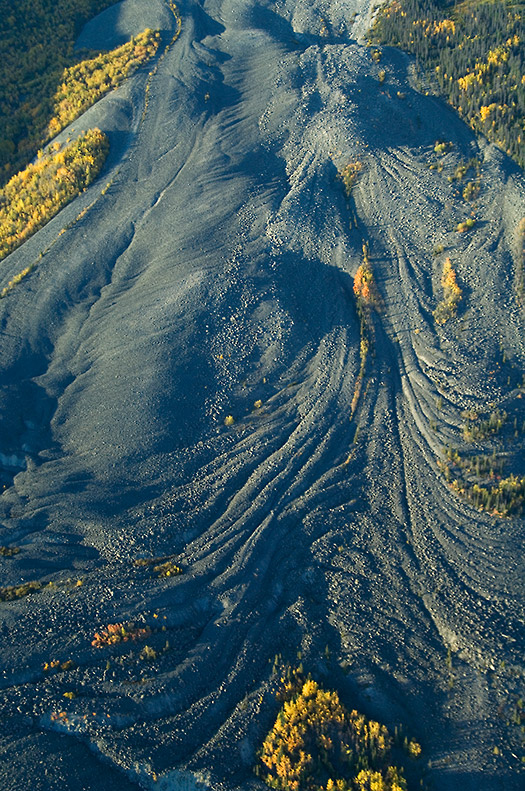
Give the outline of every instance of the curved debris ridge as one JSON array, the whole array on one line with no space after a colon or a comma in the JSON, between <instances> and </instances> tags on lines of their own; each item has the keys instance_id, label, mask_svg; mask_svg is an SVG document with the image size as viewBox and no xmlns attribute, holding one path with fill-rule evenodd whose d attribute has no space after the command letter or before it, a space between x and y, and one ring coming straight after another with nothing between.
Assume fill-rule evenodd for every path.
<instances>
[{"instance_id":1,"label":"curved debris ridge","mask_svg":"<svg viewBox=\"0 0 525 791\"><path fill-rule=\"evenodd\" d=\"M127 92L129 131L107 188L98 192L79 221L44 229L2 264L7 281L22 258L49 248L33 272L1 301L0 505L2 592L5 788L67 788L81 776L103 789L108 764L133 786L190 789L261 789L251 769L278 708L275 696L283 664L302 665L354 707L392 727L399 723L421 743L435 787L494 790L519 788L519 705L523 672L523 516L516 491L509 514L501 482L525 475L523 390L524 332L520 223L525 215L524 176L502 153L475 136L442 102L415 89L408 58L390 49L378 54L362 44L369 3L216 1L181 5L182 34L159 61L149 85L146 112L139 78ZM169 6L126 0L94 21L85 36L118 35L119 23L142 29ZM54 780L45 787L34 775L50 744L56 747Z\"/></svg>"},{"instance_id":2,"label":"curved debris ridge","mask_svg":"<svg viewBox=\"0 0 525 791\"><path fill-rule=\"evenodd\" d=\"M140 33L147 27L154 30L171 31L173 23L173 18L167 3L158 0L154 0L146 5L142 0L123 0L116 3L86 23L83 28L76 42L76 49L98 49L105 50L119 46Z\"/></svg>"}]
</instances>

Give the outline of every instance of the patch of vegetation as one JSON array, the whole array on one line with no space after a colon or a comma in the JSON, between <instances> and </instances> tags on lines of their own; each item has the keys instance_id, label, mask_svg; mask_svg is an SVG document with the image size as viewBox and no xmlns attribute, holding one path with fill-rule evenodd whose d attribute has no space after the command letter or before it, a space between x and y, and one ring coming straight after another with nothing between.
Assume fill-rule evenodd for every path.
<instances>
[{"instance_id":1,"label":"patch of vegetation","mask_svg":"<svg viewBox=\"0 0 525 791\"><path fill-rule=\"evenodd\" d=\"M451 142L441 140L437 140L434 147L434 152L438 155L442 156L452 149L453 145Z\"/></svg>"},{"instance_id":2,"label":"patch of vegetation","mask_svg":"<svg viewBox=\"0 0 525 791\"><path fill-rule=\"evenodd\" d=\"M10 557L14 556L20 552L20 548L18 547L0 546L0 556L6 557Z\"/></svg>"},{"instance_id":3,"label":"patch of vegetation","mask_svg":"<svg viewBox=\"0 0 525 791\"><path fill-rule=\"evenodd\" d=\"M497 474L500 479L503 469L504 463L504 459L498 456L495 451L491 454L469 455L462 456L457 449L448 447L445 450L445 458L449 465L449 471L451 466L457 466L464 474L474 474L479 477L484 475L494 480ZM451 476L447 474L447 481Z\"/></svg>"},{"instance_id":4,"label":"patch of vegetation","mask_svg":"<svg viewBox=\"0 0 525 791\"><path fill-rule=\"evenodd\" d=\"M478 197L481 188L481 184L479 180L477 181L469 181L463 190L462 194L464 199L467 201L474 201Z\"/></svg>"},{"instance_id":5,"label":"patch of vegetation","mask_svg":"<svg viewBox=\"0 0 525 791\"><path fill-rule=\"evenodd\" d=\"M490 456L469 456L461 455L457 450L448 448L445 454L445 460L439 460L438 465L449 485L455 492L469 501L478 509L500 517L521 516L525 511L525 478L514 474L502 477L505 462L505 458L494 453Z\"/></svg>"},{"instance_id":6,"label":"patch of vegetation","mask_svg":"<svg viewBox=\"0 0 525 791\"><path fill-rule=\"evenodd\" d=\"M285 689L284 702L273 727L263 743L257 772L271 788L287 791L406 791L407 786L402 770L390 764L389 758L393 740L385 726L366 717L354 710L350 712L342 705L336 692L324 690L311 678L301 681L297 676ZM419 755L420 749L414 741L412 755Z\"/></svg>"},{"instance_id":7,"label":"patch of vegetation","mask_svg":"<svg viewBox=\"0 0 525 791\"><path fill-rule=\"evenodd\" d=\"M58 660L52 660L43 664L43 671L47 673L51 671L68 671L74 669L76 666L73 660L68 660L61 662Z\"/></svg>"},{"instance_id":8,"label":"patch of vegetation","mask_svg":"<svg viewBox=\"0 0 525 791\"><path fill-rule=\"evenodd\" d=\"M177 576L183 573L183 570L172 561L175 556L162 556L164 557L146 558L141 558L137 559L132 563L137 567L153 567L153 572L159 577L164 577Z\"/></svg>"},{"instance_id":9,"label":"patch of vegetation","mask_svg":"<svg viewBox=\"0 0 525 791\"><path fill-rule=\"evenodd\" d=\"M133 623L118 623L114 624L109 624L99 632L95 632L91 645L95 647L103 647L123 642L142 640L151 635L151 629L148 627L138 627Z\"/></svg>"},{"instance_id":10,"label":"patch of vegetation","mask_svg":"<svg viewBox=\"0 0 525 791\"><path fill-rule=\"evenodd\" d=\"M462 430L462 435L466 442L470 442L482 440L499 433L507 420L508 416L507 412L496 409L486 419L480 419L476 413L464 413L467 421Z\"/></svg>"},{"instance_id":11,"label":"patch of vegetation","mask_svg":"<svg viewBox=\"0 0 525 791\"><path fill-rule=\"evenodd\" d=\"M370 35L371 42L396 46L415 56L417 66L422 69L448 101L475 130L482 133L517 161L521 168L525 166L524 120L525 116L525 39L523 35L524 1L520 0L510 3L505 0L486 2L482 0L465 0L459 3L443 0L392 0L379 14Z\"/></svg>"},{"instance_id":12,"label":"patch of vegetation","mask_svg":"<svg viewBox=\"0 0 525 791\"><path fill-rule=\"evenodd\" d=\"M359 266L354 279L353 289L356 299L358 308L358 312L367 312L371 307L379 308L381 303L380 297L374 279L374 277L369 258L367 245L363 244L363 263Z\"/></svg>"},{"instance_id":13,"label":"patch of vegetation","mask_svg":"<svg viewBox=\"0 0 525 791\"><path fill-rule=\"evenodd\" d=\"M47 583L42 583L38 581L32 581L18 585L0 588L0 601L10 601L15 599L22 598L33 593L45 590L55 589L59 588L71 591L83 585L82 580L73 580L70 578L56 582L51 581Z\"/></svg>"},{"instance_id":14,"label":"patch of vegetation","mask_svg":"<svg viewBox=\"0 0 525 791\"><path fill-rule=\"evenodd\" d=\"M465 221L461 222L457 225L456 230L459 233L465 233L473 228L476 222L474 218L470 217Z\"/></svg>"},{"instance_id":15,"label":"patch of vegetation","mask_svg":"<svg viewBox=\"0 0 525 791\"><path fill-rule=\"evenodd\" d=\"M363 263L359 266L354 279L353 289L356 300L357 311L360 322L360 366L351 406L351 415L353 416L356 410L360 395L363 381L365 375L367 359L370 347L370 341L373 329L370 320L370 312L372 308L380 308L381 300L374 279L366 244L363 244Z\"/></svg>"},{"instance_id":16,"label":"patch of vegetation","mask_svg":"<svg viewBox=\"0 0 525 791\"><path fill-rule=\"evenodd\" d=\"M480 162L475 156L467 161L461 161L456 166L453 173L447 177L450 182L463 180L467 174L473 176L479 181L481 167L480 166Z\"/></svg>"},{"instance_id":17,"label":"patch of vegetation","mask_svg":"<svg viewBox=\"0 0 525 791\"><path fill-rule=\"evenodd\" d=\"M150 59L156 53L160 40L160 33L147 29L127 43L109 52L101 54L92 59L85 60L64 70L61 82L53 98L53 114L42 136L42 142L48 141L108 92L117 87L139 67Z\"/></svg>"},{"instance_id":18,"label":"patch of vegetation","mask_svg":"<svg viewBox=\"0 0 525 791\"><path fill-rule=\"evenodd\" d=\"M5 182L35 156L37 149L43 144L42 135L53 113L53 97L62 80L64 70L85 58L85 54L73 51L74 42L86 21L114 3L116 0L16 0L0 0L0 183Z\"/></svg>"},{"instance_id":19,"label":"patch of vegetation","mask_svg":"<svg viewBox=\"0 0 525 791\"><path fill-rule=\"evenodd\" d=\"M358 176L362 169L362 163L358 161L348 163L338 174L344 186L346 197L349 198L351 194L352 189L356 182Z\"/></svg>"},{"instance_id":20,"label":"patch of vegetation","mask_svg":"<svg viewBox=\"0 0 525 791\"><path fill-rule=\"evenodd\" d=\"M484 510L493 515L506 517L523 515L524 511L523 505L525 501L525 477L521 478L512 474L506 478L502 479L495 485L484 486L475 483L471 486L462 486L462 482L455 479L451 482L451 486L470 500L476 508Z\"/></svg>"},{"instance_id":21,"label":"patch of vegetation","mask_svg":"<svg viewBox=\"0 0 525 791\"><path fill-rule=\"evenodd\" d=\"M19 283L33 271L36 266L36 263L33 263L16 274L0 292L0 299L6 297L10 291L14 289Z\"/></svg>"},{"instance_id":22,"label":"patch of vegetation","mask_svg":"<svg viewBox=\"0 0 525 791\"><path fill-rule=\"evenodd\" d=\"M447 257L444 262L441 283L443 290L443 298L436 308L433 313L434 318L437 324L442 325L451 318L455 317L457 312L457 308L462 296L462 291L457 282L456 273L452 266L451 260Z\"/></svg>"},{"instance_id":23,"label":"patch of vegetation","mask_svg":"<svg viewBox=\"0 0 525 791\"><path fill-rule=\"evenodd\" d=\"M9 601L25 597L26 596L38 591L42 589L43 585L37 581L32 581L18 585L0 588L0 601Z\"/></svg>"},{"instance_id":24,"label":"patch of vegetation","mask_svg":"<svg viewBox=\"0 0 525 791\"><path fill-rule=\"evenodd\" d=\"M140 654L140 659L143 661L153 661L157 659L157 651L150 646L146 645L143 649Z\"/></svg>"},{"instance_id":25,"label":"patch of vegetation","mask_svg":"<svg viewBox=\"0 0 525 791\"><path fill-rule=\"evenodd\" d=\"M58 142L52 145L50 152L13 177L0 191L0 260L19 246L53 217L68 203L88 187L97 176L102 168L109 150L108 138L98 129L91 129L75 141L62 148ZM0 294L3 298L32 269L28 267L16 276Z\"/></svg>"},{"instance_id":26,"label":"patch of vegetation","mask_svg":"<svg viewBox=\"0 0 525 791\"><path fill-rule=\"evenodd\" d=\"M158 577L164 577L177 576L183 573L181 568L175 564L171 561L167 561L158 565L154 566L153 570L155 574L156 573Z\"/></svg>"},{"instance_id":27,"label":"patch of vegetation","mask_svg":"<svg viewBox=\"0 0 525 791\"><path fill-rule=\"evenodd\" d=\"M517 230L518 244L516 271L516 289L519 301L523 304L525 297L525 217L520 222Z\"/></svg>"}]
</instances>

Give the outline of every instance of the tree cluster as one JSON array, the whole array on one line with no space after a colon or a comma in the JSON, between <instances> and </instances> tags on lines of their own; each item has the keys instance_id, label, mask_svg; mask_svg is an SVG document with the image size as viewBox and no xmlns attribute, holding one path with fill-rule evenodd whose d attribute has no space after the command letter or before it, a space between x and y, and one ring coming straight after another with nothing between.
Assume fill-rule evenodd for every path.
<instances>
[{"instance_id":1,"label":"tree cluster","mask_svg":"<svg viewBox=\"0 0 525 791\"><path fill-rule=\"evenodd\" d=\"M0 261L44 225L75 197L88 187L101 170L109 150L108 138L99 129L91 129L75 141L62 148L59 143L55 143L48 154L39 158L36 162L14 176L10 180L0 191Z\"/></svg>"},{"instance_id":2,"label":"tree cluster","mask_svg":"<svg viewBox=\"0 0 525 791\"><path fill-rule=\"evenodd\" d=\"M10 546L0 545L0 557L12 557L20 553L20 548L15 546Z\"/></svg>"},{"instance_id":3,"label":"tree cluster","mask_svg":"<svg viewBox=\"0 0 525 791\"><path fill-rule=\"evenodd\" d=\"M418 66L429 76L449 102L474 129L484 134L516 160L521 167L525 167L525 37L523 32L525 3L521 0L511 3L501 0L488 3L478 0L456 3L431 0L393 0L379 15L371 34L372 42L397 46L414 55Z\"/></svg>"},{"instance_id":4,"label":"tree cluster","mask_svg":"<svg viewBox=\"0 0 525 791\"><path fill-rule=\"evenodd\" d=\"M457 311L457 307L462 297L462 291L457 282L456 273L452 266L451 260L447 257L444 262L441 283L443 290L443 298L434 311L433 315L437 324L442 325L449 319L455 317Z\"/></svg>"},{"instance_id":5,"label":"tree cluster","mask_svg":"<svg viewBox=\"0 0 525 791\"><path fill-rule=\"evenodd\" d=\"M178 576L184 572L173 560L176 556L172 555L173 556L168 556L149 558L139 558L133 561L133 565L137 567L144 567L153 568L153 571L159 578L164 577Z\"/></svg>"},{"instance_id":6,"label":"tree cluster","mask_svg":"<svg viewBox=\"0 0 525 791\"><path fill-rule=\"evenodd\" d=\"M63 70L86 57L73 50L75 39L86 21L115 2L114 0L0 0L0 178L4 181L28 162L42 144L41 135L52 114L52 98L61 80Z\"/></svg>"},{"instance_id":7,"label":"tree cluster","mask_svg":"<svg viewBox=\"0 0 525 791\"><path fill-rule=\"evenodd\" d=\"M95 647L103 647L123 642L142 640L151 635L151 629L148 627L136 627L134 623L118 623L114 624L109 624L99 632L95 632L91 645Z\"/></svg>"},{"instance_id":8,"label":"tree cluster","mask_svg":"<svg viewBox=\"0 0 525 791\"><path fill-rule=\"evenodd\" d=\"M347 164L339 173L339 178L342 180L347 198L350 198L352 189L362 168L362 163L359 161L354 161Z\"/></svg>"},{"instance_id":9,"label":"tree cluster","mask_svg":"<svg viewBox=\"0 0 525 791\"><path fill-rule=\"evenodd\" d=\"M508 417L507 412L496 409L485 419L481 420L477 414L472 415L468 414L466 423L462 428L462 436L468 442L480 441L500 432Z\"/></svg>"},{"instance_id":10,"label":"tree cluster","mask_svg":"<svg viewBox=\"0 0 525 791\"><path fill-rule=\"evenodd\" d=\"M61 82L53 98L53 114L43 134L44 142L49 140L108 92L117 87L139 67L155 54L160 42L160 34L147 28L145 31L125 44L109 52L101 54L94 58L85 60L64 70Z\"/></svg>"},{"instance_id":11,"label":"tree cluster","mask_svg":"<svg viewBox=\"0 0 525 791\"><path fill-rule=\"evenodd\" d=\"M372 308L381 309L381 298L376 285L369 257L368 247L366 243L363 243L363 262L358 268L354 278L353 289L356 298L358 311L360 315Z\"/></svg>"},{"instance_id":12,"label":"tree cluster","mask_svg":"<svg viewBox=\"0 0 525 791\"><path fill-rule=\"evenodd\" d=\"M43 585L37 581L30 581L19 585L4 587L0 588L0 601L9 601L21 598L41 589Z\"/></svg>"},{"instance_id":13,"label":"tree cluster","mask_svg":"<svg viewBox=\"0 0 525 791\"><path fill-rule=\"evenodd\" d=\"M323 690L315 681L307 679L289 700L285 700L274 725L264 742L260 756L262 776L270 787L284 791L406 791L406 783L400 770L390 765L388 761L392 740L386 728L377 722L368 719L356 711L349 712L341 703L336 692Z\"/></svg>"},{"instance_id":14,"label":"tree cluster","mask_svg":"<svg viewBox=\"0 0 525 791\"><path fill-rule=\"evenodd\" d=\"M372 270L366 262L359 266L354 279L353 290L358 302L362 305L367 306L374 303L374 280Z\"/></svg>"},{"instance_id":15,"label":"tree cluster","mask_svg":"<svg viewBox=\"0 0 525 791\"><path fill-rule=\"evenodd\" d=\"M445 460L437 463L451 489L471 503L476 509L487 512L495 516L505 517L522 516L525 511L525 477L512 473L503 478L503 470L508 459L506 456L498 456L495 451L491 454L473 456L460 454L456 449L447 448Z\"/></svg>"}]
</instances>

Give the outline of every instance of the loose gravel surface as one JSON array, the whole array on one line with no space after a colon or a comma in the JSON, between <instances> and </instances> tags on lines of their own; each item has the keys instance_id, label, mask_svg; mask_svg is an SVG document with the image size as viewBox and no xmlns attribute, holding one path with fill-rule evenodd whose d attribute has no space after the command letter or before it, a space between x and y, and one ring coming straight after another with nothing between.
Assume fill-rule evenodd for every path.
<instances>
[{"instance_id":1,"label":"loose gravel surface","mask_svg":"<svg viewBox=\"0 0 525 791\"><path fill-rule=\"evenodd\" d=\"M3 586L38 580L46 587L19 600L0 602L2 641L2 790L137 789L230 791L262 788L252 771L258 749L277 712L275 657L310 670L323 684L337 688L346 703L420 740L424 757L407 772L436 789L490 791L521 788L520 726L514 723L523 680L523 519L504 519L478 512L448 488L435 463L446 445L461 447L462 411L502 408L525 418L521 387L525 352L524 313L515 292L523 263L517 229L525 210L524 175L503 153L475 136L443 102L416 89L409 58L386 48L377 64L363 38L371 19L370 3L350 0L214 0L181 2L182 34L170 47L176 22L163 0L125 0L87 25L79 42L84 46L112 45L148 26L161 28L166 53L72 125L76 130L97 124L112 137L112 156L100 180L0 265L0 288L35 259L38 267L0 302L0 459L4 491L0 499L0 544L21 547L18 555L0 558ZM360 329L352 287L365 242L383 305L371 318L372 340L356 411L352 410L360 365ZM444 256L450 256L463 292L457 318L437 327L431 314L442 297L440 280ZM102 648L91 646L94 634L108 624L129 622L152 629L145 643L129 641ZM469 204L452 176L457 165L474 157L479 159L481 194ZM161 578L135 558L173 556L183 575ZM337 172L354 160L363 165L348 201ZM518 428L512 451L525 475L524 439ZM477 222L470 234L454 231L474 210ZM433 152L436 139L453 143L442 157ZM43 664L73 660L69 670ZM157 655L140 656L146 643Z\"/></svg>"}]
</instances>

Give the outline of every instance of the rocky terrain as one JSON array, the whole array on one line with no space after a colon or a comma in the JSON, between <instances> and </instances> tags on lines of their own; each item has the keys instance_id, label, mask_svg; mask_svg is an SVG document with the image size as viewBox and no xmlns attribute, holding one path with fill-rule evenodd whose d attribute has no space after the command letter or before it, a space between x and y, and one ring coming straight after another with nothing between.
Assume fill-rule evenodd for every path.
<instances>
[{"instance_id":1,"label":"rocky terrain","mask_svg":"<svg viewBox=\"0 0 525 791\"><path fill-rule=\"evenodd\" d=\"M461 432L468 414L505 410L517 426L493 440L515 474L525 475L523 385L525 322L518 289L523 277L523 239L518 228L525 213L525 178L501 151L475 136L441 100L416 89L410 58L386 47L378 60L364 40L373 13L367 0L182 1L182 31L175 44L176 18L163 0L124 0L85 26L81 46L112 47L147 27L162 30L163 55L71 125L78 131L96 125L109 135L113 151L102 178L1 264L0 287L38 258L35 270L0 302L0 459L4 489L0 502L0 545L21 550L0 558L3 588L37 581L39 590L0 603L2 639L2 787L5 791L130 788L225 791L265 788L253 774L256 754L280 707L275 698L280 663L301 664L325 685L335 687L347 703L393 728L397 724L422 744L423 756L411 773L433 789L489 791L522 787L519 700L523 693L523 517L503 518L478 510L449 487L438 465L447 446L481 454L483 442L467 443ZM362 330L352 289L365 244L380 300L367 319L371 347L362 367ZM442 297L441 272L448 255L463 293L456 315L440 326L432 315ZM476 158L480 188L474 202L465 200L455 170ZM129 639L100 646L91 643L110 624L123 624ZM164 577L136 559L175 561L184 573ZM352 161L362 165L348 198L339 174ZM458 234L457 225L474 215L472 230ZM451 143L437 154L436 141Z\"/></svg>"}]
</instances>

